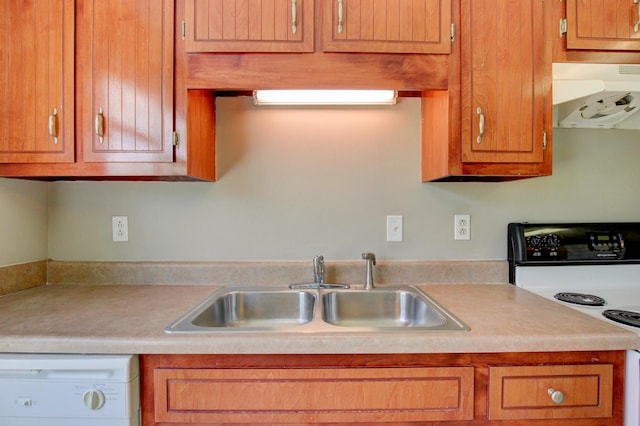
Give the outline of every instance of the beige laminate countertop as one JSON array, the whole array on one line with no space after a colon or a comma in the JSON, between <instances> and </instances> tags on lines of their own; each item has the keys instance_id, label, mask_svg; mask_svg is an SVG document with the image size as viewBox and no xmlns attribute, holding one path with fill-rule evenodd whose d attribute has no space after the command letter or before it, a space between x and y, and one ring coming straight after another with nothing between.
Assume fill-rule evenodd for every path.
<instances>
[{"instance_id":1,"label":"beige laminate countertop","mask_svg":"<svg viewBox=\"0 0 640 426\"><path fill-rule=\"evenodd\" d=\"M56 284L39 287L0 297L0 352L79 353L136 353L140 354L169 353L219 354L372 353L453 353L618 350L640 347L640 336L507 284L469 284L423 285L419 287L472 328L468 333L358 333L346 331L335 332L171 334L164 333L163 328L219 287L199 285L62 285Z\"/></svg>"}]
</instances>

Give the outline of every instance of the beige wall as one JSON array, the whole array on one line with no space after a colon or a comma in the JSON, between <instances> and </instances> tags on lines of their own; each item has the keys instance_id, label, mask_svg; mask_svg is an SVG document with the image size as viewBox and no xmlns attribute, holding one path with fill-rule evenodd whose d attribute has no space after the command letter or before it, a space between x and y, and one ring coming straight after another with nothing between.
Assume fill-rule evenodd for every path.
<instances>
[{"instance_id":1,"label":"beige wall","mask_svg":"<svg viewBox=\"0 0 640 426\"><path fill-rule=\"evenodd\" d=\"M246 260L304 260L323 253L327 259L356 260L364 250L374 251L380 259L506 259L506 224L510 221L611 221L640 220L640 140L637 132L569 130L555 130L554 176L507 183L420 183L420 107L418 99L403 99L397 107L356 109L258 109L246 98L218 99L218 183L57 182L49 184L49 257L58 260L174 260L197 261ZM385 215L404 215L405 241L400 243L385 242ZM453 241L453 214L471 213L472 241ZM130 242L120 243L111 242L111 215L129 215ZM3 224L18 239L14 227ZM36 185L29 190L38 194L42 189Z\"/></svg>"},{"instance_id":2,"label":"beige wall","mask_svg":"<svg viewBox=\"0 0 640 426\"><path fill-rule=\"evenodd\" d=\"M0 178L0 267L10 265L20 264L47 259L47 183L22 180Z\"/></svg>"}]
</instances>

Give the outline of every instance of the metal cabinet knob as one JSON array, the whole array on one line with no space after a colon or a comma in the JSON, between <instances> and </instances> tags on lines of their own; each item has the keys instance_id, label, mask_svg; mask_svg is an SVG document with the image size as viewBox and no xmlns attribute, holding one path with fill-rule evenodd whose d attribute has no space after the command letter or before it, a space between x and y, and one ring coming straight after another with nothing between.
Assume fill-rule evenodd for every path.
<instances>
[{"instance_id":1,"label":"metal cabinet knob","mask_svg":"<svg viewBox=\"0 0 640 426\"><path fill-rule=\"evenodd\" d=\"M548 394L553 402L556 404L560 404L564 402L564 396L563 392L549 388L548 390Z\"/></svg>"}]
</instances>

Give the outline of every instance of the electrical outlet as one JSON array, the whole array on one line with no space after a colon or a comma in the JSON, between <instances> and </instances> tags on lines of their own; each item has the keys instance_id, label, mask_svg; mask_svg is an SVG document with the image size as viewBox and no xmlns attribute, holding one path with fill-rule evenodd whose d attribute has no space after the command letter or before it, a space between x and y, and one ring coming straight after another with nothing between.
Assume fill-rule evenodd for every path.
<instances>
[{"instance_id":1,"label":"electrical outlet","mask_svg":"<svg viewBox=\"0 0 640 426\"><path fill-rule=\"evenodd\" d=\"M128 216L112 216L112 234L114 242L124 242L128 241Z\"/></svg>"},{"instance_id":2,"label":"electrical outlet","mask_svg":"<svg viewBox=\"0 0 640 426\"><path fill-rule=\"evenodd\" d=\"M397 215L391 215L387 217L387 241L392 242L399 242L403 241L403 216Z\"/></svg>"},{"instance_id":3,"label":"electrical outlet","mask_svg":"<svg viewBox=\"0 0 640 426\"><path fill-rule=\"evenodd\" d=\"M454 240L470 240L470 215L466 214L462 215L454 215Z\"/></svg>"}]
</instances>

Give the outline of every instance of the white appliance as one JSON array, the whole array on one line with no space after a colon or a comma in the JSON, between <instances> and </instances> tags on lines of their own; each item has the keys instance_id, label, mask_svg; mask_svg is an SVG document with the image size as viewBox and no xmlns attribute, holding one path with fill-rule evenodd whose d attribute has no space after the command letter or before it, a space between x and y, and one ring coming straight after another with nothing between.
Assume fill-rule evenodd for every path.
<instances>
[{"instance_id":1,"label":"white appliance","mask_svg":"<svg viewBox=\"0 0 640 426\"><path fill-rule=\"evenodd\" d=\"M555 127L574 128L605 128L640 129L640 65L613 64L565 63L553 63L553 88L554 122Z\"/></svg>"},{"instance_id":2,"label":"white appliance","mask_svg":"<svg viewBox=\"0 0 640 426\"><path fill-rule=\"evenodd\" d=\"M508 227L509 282L532 292L607 322L640 334L640 223L597 223L543 224L511 223ZM627 351L625 375L625 426L640 426L640 349Z\"/></svg>"},{"instance_id":3,"label":"white appliance","mask_svg":"<svg viewBox=\"0 0 640 426\"><path fill-rule=\"evenodd\" d=\"M140 426L139 370L138 357L134 355L77 355L55 354L0 354L0 426Z\"/></svg>"}]
</instances>

